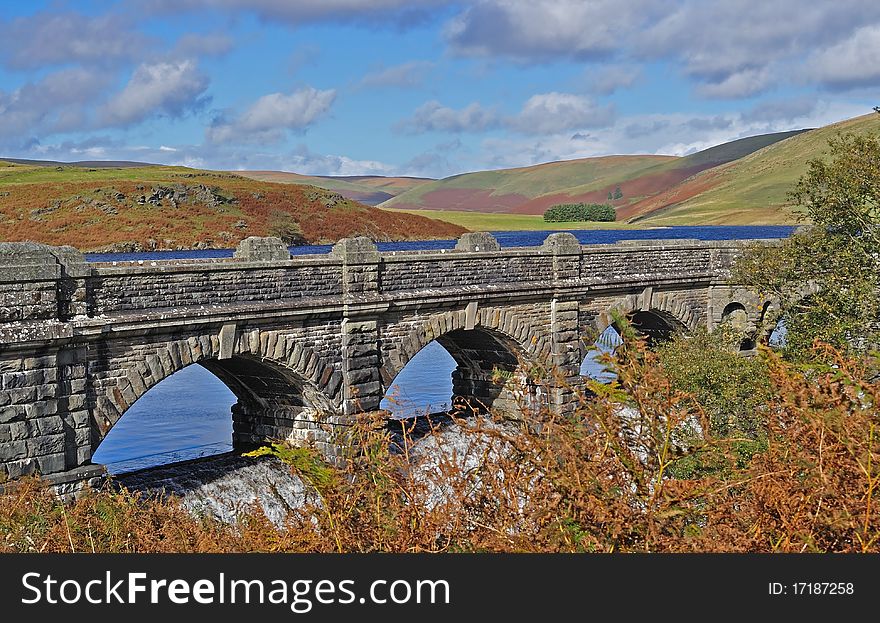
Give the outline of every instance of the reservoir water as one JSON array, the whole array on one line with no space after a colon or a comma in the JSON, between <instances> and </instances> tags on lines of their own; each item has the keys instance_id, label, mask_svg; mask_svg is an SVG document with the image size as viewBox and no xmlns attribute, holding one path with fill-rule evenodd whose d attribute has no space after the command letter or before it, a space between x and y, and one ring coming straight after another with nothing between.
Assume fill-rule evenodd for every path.
<instances>
[{"instance_id":1,"label":"reservoir water","mask_svg":"<svg viewBox=\"0 0 880 623\"><path fill-rule=\"evenodd\" d=\"M121 473L226 452L232 449L231 407L236 398L221 381L199 365L192 365L162 381L140 398L116 424L94 454L93 462L106 464L112 473ZM455 367L452 357L434 341L417 354L398 376L382 405L400 417L443 410L449 406L452 391L451 374ZM703 226L699 227L675 227L639 230L581 230L572 232L582 244L609 244L623 240L646 239L678 239L725 240L788 237L795 228L788 226ZM118 261L193 258L230 257L233 250L200 250L117 254L88 254L89 261ZM532 246L541 244L551 231L492 232L503 247ZM455 240L378 243L381 251L453 249ZM581 373L604 379L608 377L592 353L584 362ZM321 254L330 251L330 245L291 246L292 254ZM614 347L614 336L608 337L599 347L607 352Z\"/></svg>"}]
</instances>

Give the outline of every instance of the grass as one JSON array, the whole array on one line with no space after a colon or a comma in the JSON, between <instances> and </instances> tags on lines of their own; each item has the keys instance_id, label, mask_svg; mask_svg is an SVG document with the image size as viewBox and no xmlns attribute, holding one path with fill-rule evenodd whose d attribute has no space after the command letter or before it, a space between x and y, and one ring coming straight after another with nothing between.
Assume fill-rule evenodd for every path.
<instances>
[{"instance_id":1,"label":"grass","mask_svg":"<svg viewBox=\"0 0 880 623\"><path fill-rule=\"evenodd\" d=\"M118 181L157 182L168 181L182 175L202 175L214 178L230 178L234 176L179 166L110 167L52 166L13 163L0 160L0 187L11 185L54 183L80 183Z\"/></svg>"},{"instance_id":2,"label":"grass","mask_svg":"<svg viewBox=\"0 0 880 623\"><path fill-rule=\"evenodd\" d=\"M450 223L475 231L544 231L606 229L610 230L623 229L648 229L650 225L635 225L619 222L545 222L541 215L531 215L444 210L385 210L397 213L401 212L431 218Z\"/></svg>"},{"instance_id":3,"label":"grass","mask_svg":"<svg viewBox=\"0 0 880 623\"><path fill-rule=\"evenodd\" d=\"M396 196L382 205L389 207L421 203L424 196L436 191L460 190L489 191L495 196L517 195L527 199L543 195L568 192L572 188L595 190L628 179L635 178L644 170L664 162L678 160L673 156L631 155L580 159L548 163L518 168L472 172L421 184Z\"/></svg>"},{"instance_id":4,"label":"grass","mask_svg":"<svg viewBox=\"0 0 880 623\"><path fill-rule=\"evenodd\" d=\"M603 202L618 186L623 192L623 199L614 202L615 207L621 208L663 191L701 170L737 159L797 133L789 132L750 137L722 144L684 157L649 155L605 156L547 163L526 167L467 173L421 184L382 203L382 207L417 210L435 208L455 210L494 211L516 210L521 213L541 214L554 203Z\"/></svg>"}]
</instances>

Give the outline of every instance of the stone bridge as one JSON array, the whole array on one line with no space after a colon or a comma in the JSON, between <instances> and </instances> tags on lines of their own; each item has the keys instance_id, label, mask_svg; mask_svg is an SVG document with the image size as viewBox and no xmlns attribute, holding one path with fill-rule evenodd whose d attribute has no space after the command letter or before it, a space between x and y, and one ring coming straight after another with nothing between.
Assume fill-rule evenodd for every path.
<instances>
[{"instance_id":1,"label":"stone bridge","mask_svg":"<svg viewBox=\"0 0 880 623\"><path fill-rule=\"evenodd\" d=\"M734 317L753 338L769 311L769 303L726 281L731 261L743 247L738 242L650 241L581 246L572 234L551 234L541 247L501 248L490 234L465 234L453 250L380 253L366 237L341 240L328 255L291 256L279 239L253 237L242 242L231 259L219 259L89 263L75 249L27 243L0 243L0 480L38 472L63 489L98 476L104 469L91 463L92 454L119 418L151 387L190 364L200 364L220 378L238 398L232 410L235 444L246 445L272 438L308 439L333 452L328 433L359 412L375 410L401 370L428 342L436 340L454 357L453 394L479 408L516 409L525 404L563 410L572 406L571 387L580 383L579 369L588 346L612 321L612 310L628 315L635 327L652 336L704 326L710 329ZM529 380L529 367L554 368L558 380L537 385Z\"/></svg>"}]
</instances>

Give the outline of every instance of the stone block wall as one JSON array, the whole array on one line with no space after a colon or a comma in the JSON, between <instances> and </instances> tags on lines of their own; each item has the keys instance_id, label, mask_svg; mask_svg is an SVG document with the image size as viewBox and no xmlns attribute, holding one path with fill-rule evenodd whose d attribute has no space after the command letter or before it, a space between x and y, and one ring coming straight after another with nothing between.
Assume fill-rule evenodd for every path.
<instances>
[{"instance_id":1,"label":"stone block wall","mask_svg":"<svg viewBox=\"0 0 880 623\"><path fill-rule=\"evenodd\" d=\"M95 315L163 308L177 308L191 306L267 303L303 299L341 296L341 270L338 263L310 260L274 261L244 265L233 262L215 262L204 265L192 264L180 266L156 262L156 266L130 267L98 267L90 281Z\"/></svg>"},{"instance_id":2,"label":"stone block wall","mask_svg":"<svg viewBox=\"0 0 880 623\"><path fill-rule=\"evenodd\" d=\"M97 468L89 465L93 450L118 418L149 388L188 364L204 364L240 397L232 413L236 441L249 444L277 436L311 441L333 454L332 433L359 411L376 409L400 369L426 344L437 339L459 362L453 380L454 392L503 408L517 409L525 401L565 410L576 382L586 335L609 324L609 310L652 310L688 328L718 323L726 305L743 303L754 318L760 302L721 282L741 244L670 241L581 246L570 233L551 234L540 248L501 249L489 234L465 235L452 251L380 253L368 238L344 239L326 256L291 257L279 240L253 239L241 245L233 259L87 264L75 250L27 243L0 244L0 475L13 478L36 470L62 484L93 477ZM526 384L523 364L557 368L564 383L535 388ZM503 382L492 374L499 369L509 374Z\"/></svg>"}]
</instances>

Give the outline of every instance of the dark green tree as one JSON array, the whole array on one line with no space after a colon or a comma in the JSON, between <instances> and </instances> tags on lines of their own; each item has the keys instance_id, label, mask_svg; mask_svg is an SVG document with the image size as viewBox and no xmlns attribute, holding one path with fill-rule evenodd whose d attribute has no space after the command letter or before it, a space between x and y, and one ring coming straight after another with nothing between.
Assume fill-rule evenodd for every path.
<instances>
[{"instance_id":1,"label":"dark green tree","mask_svg":"<svg viewBox=\"0 0 880 623\"><path fill-rule=\"evenodd\" d=\"M621 189L619 185L615 188L613 198L616 200L623 198L623 194Z\"/></svg>"},{"instance_id":2,"label":"dark green tree","mask_svg":"<svg viewBox=\"0 0 880 623\"><path fill-rule=\"evenodd\" d=\"M807 360L812 342L819 340L854 353L864 353L876 349L878 332L878 263L880 259L880 138L849 133L839 135L829 141L830 160L814 159L789 195L792 202L803 209L803 219L809 223L779 245L761 245L747 252L734 267L733 278L777 297L787 330L785 352L793 360Z\"/></svg>"}]
</instances>

